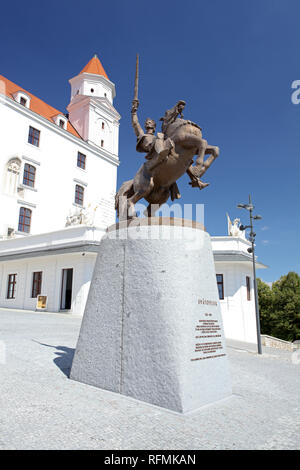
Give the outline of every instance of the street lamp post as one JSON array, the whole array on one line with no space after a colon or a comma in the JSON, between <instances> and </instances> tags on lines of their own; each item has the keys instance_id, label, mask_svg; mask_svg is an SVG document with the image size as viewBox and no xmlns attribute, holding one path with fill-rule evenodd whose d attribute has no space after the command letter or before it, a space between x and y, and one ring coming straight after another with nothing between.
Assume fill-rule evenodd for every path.
<instances>
[{"instance_id":1,"label":"street lamp post","mask_svg":"<svg viewBox=\"0 0 300 470\"><path fill-rule=\"evenodd\" d=\"M255 238L256 234L253 229L253 220L260 220L263 218L259 215L253 216L253 211L254 207L251 199L251 195L249 195L249 204L238 204L237 208L242 208L249 211L250 219L250 225L245 226L243 225L240 226L240 230L245 230L250 227L249 241L251 242L251 248L248 248L248 252L252 253L253 273L254 294L255 298L256 324L257 330L257 342L258 354L262 354L261 336L260 325L260 319L258 298L257 283L256 276L255 253Z\"/></svg>"}]
</instances>

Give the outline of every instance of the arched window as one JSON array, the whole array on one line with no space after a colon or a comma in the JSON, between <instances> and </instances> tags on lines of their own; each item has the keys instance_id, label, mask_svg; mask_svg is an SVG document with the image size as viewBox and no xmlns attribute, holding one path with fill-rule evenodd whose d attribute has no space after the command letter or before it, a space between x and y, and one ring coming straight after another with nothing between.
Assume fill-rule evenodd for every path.
<instances>
[{"instance_id":1,"label":"arched window","mask_svg":"<svg viewBox=\"0 0 300 470\"><path fill-rule=\"evenodd\" d=\"M82 186L78 185L76 185L75 188L75 203L81 206L83 206L84 196L84 188Z\"/></svg>"},{"instance_id":2,"label":"arched window","mask_svg":"<svg viewBox=\"0 0 300 470\"><path fill-rule=\"evenodd\" d=\"M8 194L15 194L17 191L18 184L21 165L21 161L19 158L15 157L8 161L6 168L5 181L5 192Z\"/></svg>"},{"instance_id":3,"label":"arched window","mask_svg":"<svg viewBox=\"0 0 300 470\"><path fill-rule=\"evenodd\" d=\"M30 209L23 207L21 207L20 210L19 214L19 218L18 231L28 233L30 233L31 220L32 212Z\"/></svg>"},{"instance_id":4,"label":"arched window","mask_svg":"<svg viewBox=\"0 0 300 470\"><path fill-rule=\"evenodd\" d=\"M29 186L33 188L35 184L36 167L35 169L35 167L31 165L26 163L24 166L23 183L25 185Z\"/></svg>"}]
</instances>

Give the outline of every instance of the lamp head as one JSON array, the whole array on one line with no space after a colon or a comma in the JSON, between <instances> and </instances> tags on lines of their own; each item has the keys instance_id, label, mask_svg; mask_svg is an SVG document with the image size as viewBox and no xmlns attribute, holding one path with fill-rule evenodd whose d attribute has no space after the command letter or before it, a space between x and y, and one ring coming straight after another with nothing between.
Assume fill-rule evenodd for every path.
<instances>
[{"instance_id":1,"label":"lamp head","mask_svg":"<svg viewBox=\"0 0 300 470\"><path fill-rule=\"evenodd\" d=\"M242 208L248 210L253 210L254 206L251 204L238 204L237 206L238 208Z\"/></svg>"}]
</instances>

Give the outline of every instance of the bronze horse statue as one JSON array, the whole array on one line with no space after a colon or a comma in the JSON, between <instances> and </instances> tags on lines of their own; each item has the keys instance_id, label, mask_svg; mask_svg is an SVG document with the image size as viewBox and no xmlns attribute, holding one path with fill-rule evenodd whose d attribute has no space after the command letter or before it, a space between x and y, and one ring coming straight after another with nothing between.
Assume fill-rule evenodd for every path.
<instances>
[{"instance_id":1,"label":"bronze horse statue","mask_svg":"<svg viewBox=\"0 0 300 470\"><path fill-rule=\"evenodd\" d=\"M171 197L172 200L180 198L180 194L176 182L184 173L188 174L191 180L190 184L194 187L205 188L209 183L204 183L199 179L208 169L219 154L219 148L208 144L202 137L202 130L197 124L183 119L182 112L185 105L185 101L179 101L174 107L167 111L162 119L162 133L158 133L155 137L155 122L148 118L145 123L146 133L140 126L137 116L137 110L139 103L137 97L137 84L132 107L132 124L138 139L137 150L146 154L147 161L141 166L133 179L123 183L115 197L115 206L120 221L136 217L135 204L143 197L149 204L146 213L149 217L154 215L155 211ZM193 164L193 158L197 154L196 164Z\"/></svg>"}]
</instances>

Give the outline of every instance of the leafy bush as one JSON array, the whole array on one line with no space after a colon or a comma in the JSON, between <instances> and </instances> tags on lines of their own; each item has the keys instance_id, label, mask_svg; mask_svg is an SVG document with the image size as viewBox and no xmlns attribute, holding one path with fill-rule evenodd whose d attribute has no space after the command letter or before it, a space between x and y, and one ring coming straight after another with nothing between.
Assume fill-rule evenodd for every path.
<instances>
[{"instance_id":1,"label":"leafy bush","mask_svg":"<svg viewBox=\"0 0 300 470\"><path fill-rule=\"evenodd\" d=\"M294 272L289 272L287 275L283 276L277 281L273 283L271 287L259 279L257 281L261 323L261 333L273 336L289 341L300 339L300 276Z\"/></svg>"}]
</instances>

